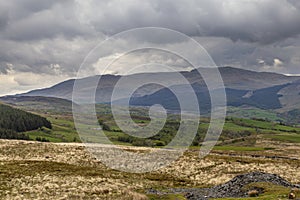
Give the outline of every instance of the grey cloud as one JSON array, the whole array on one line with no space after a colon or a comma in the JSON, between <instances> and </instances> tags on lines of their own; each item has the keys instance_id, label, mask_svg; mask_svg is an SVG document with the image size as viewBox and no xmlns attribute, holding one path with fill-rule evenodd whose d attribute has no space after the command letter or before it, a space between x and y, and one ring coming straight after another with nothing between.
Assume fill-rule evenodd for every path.
<instances>
[{"instance_id":1,"label":"grey cloud","mask_svg":"<svg viewBox=\"0 0 300 200\"><path fill-rule=\"evenodd\" d=\"M57 38L55 39L50 39L38 41L25 42L15 41L10 41L0 40L1 45L0 48L0 62L7 63L11 63L15 71L54 74L54 72L50 65L57 64L61 66L61 71L67 75L74 76L85 56L99 40L93 38L89 40L79 38L71 40L66 40L63 38Z\"/></svg>"},{"instance_id":2,"label":"grey cloud","mask_svg":"<svg viewBox=\"0 0 300 200\"><path fill-rule=\"evenodd\" d=\"M182 1L166 1L154 0L152 1L130 1L132 3L116 1L111 1L107 4L100 1L95 1L96 6L87 5L86 3L82 2L83 11L89 11L82 15L86 22L93 26L96 30L111 34L117 33L126 29L144 26L160 26L177 30L192 36L213 36L230 38L234 41L242 40L249 42L256 42L264 44L268 44L280 40L299 35L300 31L300 10L297 2L293 1L280 0L276 1L270 0L251 0L253 1L243 0L238 1L232 0L227 0L221 1L217 0L203 1L185 1L183 6ZM99 7L105 8L100 12L96 12Z\"/></svg>"},{"instance_id":3,"label":"grey cloud","mask_svg":"<svg viewBox=\"0 0 300 200\"><path fill-rule=\"evenodd\" d=\"M258 60L263 60L265 65L272 66L276 57L283 62L283 67L279 69L268 69L284 73L299 73L300 58L300 5L298 0L207 0L203 1L193 0L184 1L174 0L163 1L159 0L142 1L138 0L124 1L114 0L104 1L92 0L88 1L66 0L62 1L58 0L49 1L33 0L0 1L0 73L7 73L4 63L11 63L15 72L31 72L39 74L45 73L55 76L58 72L74 77L79 66L90 50L107 36L133 28L138 28L148 26L156 26L174 29L197 39L209 52L218 65L228 65L256 70L263 70L262 65ZM167 45L179 45L178 38L158 38L151 33L136 35L127 41L117 41L110 46L103 49L103 56L109 56L125 46L129 46L142 41L146 38L148 43L161 43ZM193 49L186 49L186 51L193 53ZM53 66L60 66L54 69Z\"/></svg>"},{"instance_id":4,"label":"grey cloud","mask_svg":"<svg viewBox=\"0 0 300 200\"><path fill-rule=\"evenodd\" d=\"M287 40L274 44L266 45L258 45L254 43L248 43L240 41L234 42L229 39L223 38L210 37L208 38L204 37L200 37L195 39L205 47L215 61L217 65L226 66L240 67L252 70L259 71L266 71L266 68L263 68L263 65L258 61L263 60L265 65L270 66L274 66L274 59L278 59L282 61L283 65L281 69L269 67L267 71L282 73L293 74L299 74L300 58L300 38L291 38Z\"/></svg>"},{"instance_id":5,"label":"grey cloud","mask_svg":"<svg viewBox=\"0 0 300 200\"><path fill-rule=\"evenodd\" d=\"M8 74L8 72L13 68L11 66L6 63L0 63L0 74Z\"/></svg>"},{"instance_id":6,"label":"grey cloud","mask_svg":"<svg viewBox=\"0 0 300 200\"><path fill-rule=\"evenodd\" d=\"M4 31L3 29L0 37L12 40L22 40L26 41L31 40L38 40L46 38L54 38L60 36L64 36L67 38L91 34L90 33L89 27L80 24L74 11L74 1L67 0L65 1L42 1L32 0L28 1L12 1L8 3L1 3L2 9L7 14L2 17L0 15L0 22L3 21L1 24L6 24Z\"/></svg>"},{"instance_id":7,"label":"grey cloud","mask_svg":"<svg viewBox=\"0 0 300 200\"><path fill-rule=\"evenodd\" d=\"M1 1L0 4L0 22L1 20L3 24L9 25L13 24L18 21L26 18L29 16L33 15L38 12L49 9L59 1L54 1L56 0L50 1L29 0L28 1L16 0L12 0L10 1Z\"/></svg>"},{"instance_id":8,"label":"grey cloud","mask_svg":"<svg viewBox=\"0 0 300 200\"><path fill-rule=\"evenodd\" d=\"M232 0L225 0L221 1L217 0L202 1L192 0L183 2L178 0L166 1L157 0L145 1L134 0L132 1L120 1L116 0L106 1L99 1L95 0L87 1L75 1L70 0L62 1L43 1L33 0L27 1L16 0L1 3L2 11L9 10L8 14L0 17L0 25L6 25L5 31L1 34L13 40L22 40L48 38L64 35L68 38L78 36L83 36L100 32L110 35L132 28L148 26L157 26L169 28L180 31L191 36L212 36L229 38L235 41L241 40L249 42L256 42L264 44L268 44L280 40L299 35L300 31L300 9L299 2L294 0L279 0L275 1L271 0L242 0L238 1Z\"/></svg>"}]
</instances>

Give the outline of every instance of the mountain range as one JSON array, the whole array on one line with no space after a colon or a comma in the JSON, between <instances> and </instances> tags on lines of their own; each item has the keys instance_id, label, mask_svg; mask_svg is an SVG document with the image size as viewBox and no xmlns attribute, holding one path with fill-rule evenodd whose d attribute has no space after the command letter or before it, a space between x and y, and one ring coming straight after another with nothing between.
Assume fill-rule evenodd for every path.
<instances>
[{"instance_id":1,"label":"mountain range","mask_svg":"<svg viewBox=\"0 0 300 200\"><path fill-rule=\"evenodd\" d=\"M279 112L288 112L300 109L300 76L288 76L281 74L266 72L258 72L230 67L221 67L219 70L224 82L228 106L240 107L245 105L261 109L270 110L275 110ZM116 75L102 75L96 89L96 95L95 97L96 103L110 103L113 90L117 82L122 78L129 80L124 84L120 86L122 91L127 91L132 85L131 80L147 80L151 79L155 81L160 80L167 81L171 87L167 88L155 83L151 84L147 84L137 89L133 94L129 101L132 106L150 106L154 104L162 104L166 109L173 110L180 110L179 103L175 96L170 89L174 89L188 98L190 95L187 89L188 86L179 82L174 75L175 72L163 72L161 73L143 73L124 76ZM184 71L179 73L187 80L194 90L199 102L201 111L209 112L210 102L210 98L209 94L212 92L218 92L218 87L213 91L208 91L207 87L204 80L196 69L191 71ZM72 100L72 95L75 79L70 79L48 88L40 89L13 96L15 98L23 96L31 96L52 97L64 99L68 100ZM82 87L78 90L83 102L93 88L93 83L98 82L99 76L93 76L76 80ZM129 99L121 94L117 100L111 103L122 104ZM211 68L204 68L205 72L209 74L213 72ZM12 97L4 97L7 99Z\"/></svg>"}]
</instances>

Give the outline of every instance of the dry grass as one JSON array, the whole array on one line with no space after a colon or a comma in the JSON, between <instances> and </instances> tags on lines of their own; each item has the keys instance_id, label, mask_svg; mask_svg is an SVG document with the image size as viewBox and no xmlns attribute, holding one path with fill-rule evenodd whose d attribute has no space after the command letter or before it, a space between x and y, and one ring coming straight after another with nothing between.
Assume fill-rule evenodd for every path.
<instances>
[{"instance_id":1,"label":"dry grass","mask_svg":"<svg viewBox=\"0 0 300 200\"><path fill-rule=\"evenodd\" d=\"M238 174L253 171L260 171L278 174L289 181L296 183L300 182L300 160L276 159L261 157L253 157L253 155L278 155L288 157L299 158L300 147L293 144L280 144L280 146L270 143L267 145L276 147L274 150L254 152L234 152L235 155L231 155L233 152L227 151L222 152L216 151L200 161L198 157L198 151L192 150L188 151L178 160L168 167L155 172L142 174L133 174L115 171L108 168L93 158L85 149L81 144L61 144L0 140L0 199L58 199L135 199L139 200L147 199L144 193L146 189L153 188L163 189L173 187L203 187L223 183L229 180ZM264 145L265 148L268 141L260 141L257 145ZM131 149L131 151L142 151L147 150L144 148Z\"/></svg>"}]
</instances>

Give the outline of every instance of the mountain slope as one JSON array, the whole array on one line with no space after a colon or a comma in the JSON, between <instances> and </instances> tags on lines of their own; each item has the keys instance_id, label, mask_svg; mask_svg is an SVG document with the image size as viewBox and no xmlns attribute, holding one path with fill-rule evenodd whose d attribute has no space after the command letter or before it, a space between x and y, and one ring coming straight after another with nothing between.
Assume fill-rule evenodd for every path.
<instances>
[{"instance_id":1,"label":"mountain slope","mask_svg":"<svg viewBox=\"0 0 300 200\"><path fill-rule=\"evenodd\" d=\"M254 90L290 83L300 78L300 77L292 77L274 73L262 72L257 72L246 70L229 67L223 67L219 69L224 81L225 87L238 90ZM20 96L44 96L61 98L71 100L74 82L76 80L71 79L48 88L36 90L23 94L18 95ZM103 75L97 87L96 96L96 102L100 103L103 102L109 102L114 86L121 77L122 76L108 75ZM146 78L156 80L168 80L171 85L176 85L180 84L177 79L174 79L174 72L165 72L163 73L145 73L129 75L125 77L132 80L143 80ZM93 86L92 83L96 81L100 77L98 76L97 76L80 79L79 82L82 86L80 90L80 94L83 98L92 91ZM203 78L195 70L188 72L181 72L184 77L192 84L197 83L203 86L205 85ZM154 84L150 84L139 89L135 94L137 96L142 96L151 94L163 88L161 86ZM129 80L128 85L121 85L125 92L131 86ZM201 69L209 73L213 71L208 68Z\"/></svg>"},{"instance_id":2,"label":"mountain slope","mask_svg":"<svg viewBox=\"0 0 300 200\"><path fill-rule=\"evenodd\" d=\"M261 109L275 109L281 112L287 112L295 109L299 109L300 105L300 77L293 77L280 74L264 72L257 72L229 67L218 68L222 76L226 89L228 105L235 107L245 105L255 107ZM90 95L96 92L95 99L96 103L106 103L111 102L111 96L116 84L121 78L126 79L126 83L119 85L120 89L119 100L113 102L122 105L128 97L124 94L133 86L136 87L136 80L140 81L141 87L136 90L133 95L131 101L131 105L144 106L154 105L154 103L161 104L166 108L172 110L178 110L179 106L178 102L173 94L169 90L158 84L147 84L143 85L146 80L153 80L153 82L165 81L180 93L188 98L192 94L187 94L187 89L178 79L174 72L164 72L160 73L142 73L125 76L113 75L103 75L99 81L100 76L87 77L77 80L81 88L77 91L80 98L76 100L84 103L91 102ZM68 100L72 100L72 93L75 80L71 79L48 88L36 90L24 94L16 95L17 97L28 96L34 97L37 96L59 98ZM197 95L200 105L201 111L205 113L209 111L210 107L210 97L203 79L196 69L191 71L180 72L193 87ZM206 74L212 74L212 69L208 68L203 68L200 70ZM213 76L205 78L215 78ZM45 105L47 108L47 102Z\"/></svg>"},{"instance_id":3,"label":"mountain slope","mask_svg":"<svg viewBox=\"0 0 300 200\"><path fill-rule=\"evenodd\" d=\"M227 97L227 105L237 107L244 105L246 105L262 109L277 109L282 108L279 98L282 96L277 93L282 89L289 86L291 84L283 84L285 85L280 85L251 91L247 90L240 90L228 88L225 89ZM135 106L151 106L155 104L163 105L166 109L173 110L180 110L180 106L178 101L175 95L169 89L165 88L150 95L146 95L142 97L132 97L130 100L130 105ZM200 107L201 112L205 113L209 112L211 104L210 98L210 94L206 88L198 84L193 84L192 86L197 96ZM183 99L187 102L191 101L189 98L192 94L187 93L183 86L174 86L173 90L181 92L182 95L186 97ZM213 93L218 93L218 90L209 91ZM118 104L123 102L122 101L114 103ZM191 110L194 108L190 108Z\"/></svg>"},{"instance_id":4,"label":"mountain slope","mask_svg":"<svg viewBox=\"0 0 300 200\"><path fill-rule=\"evenodd\" d=\"M53 114L59 113L60 114L64 113L67 114L72 112L72 102L69 100L58 98L53 97L33 96L7 96L3 97L0 97L0 101L4 102L4 103L12 105L22 109L22 110L39 113L45 113L45 112Z\"/></svg>"},{"instance_id":5,"label":"mountain slope","mask_svg":"<svg viewBox=\"0 0 300 200\"><path fill-rule=\"evenodd\" d=\"M278 94L281 94L280 101L284 108L279 111L284 111L291 110L295 108L296 108L300 109L300 80L298 80L280 90Z\"/></svg>"},{"instance_id":6,"label":"mountain slope","mask_svg":"<svg viewBox=\"0 0 300 200\"><path fill-rule=\"evenodd\" d=\"M53 86L49 88L48 88L33 90L29 92L23 94L17 95L15 96L35 96L54 97L67 99L71 99L72 97L72 89L75 81L74 79L70 79L70 80L65 81Z\"/></svg>"},{"instance_id":7,"label":"mountain slope","mask_svg":"<svg viewBox=\"0 0 300 200\"><path fill-rule=\"evenodd\" d=\"M229 67L222 67L221 69L220 67L220 72L224 81L226 87L229 88L243 90L256 90L270 87L278 85L282 85L287 83L291 83L297 80L300 80L300 76L286 76L282 74L273 73L269 72L259 72L241 69Z\"/></svg>"}]
</instances>

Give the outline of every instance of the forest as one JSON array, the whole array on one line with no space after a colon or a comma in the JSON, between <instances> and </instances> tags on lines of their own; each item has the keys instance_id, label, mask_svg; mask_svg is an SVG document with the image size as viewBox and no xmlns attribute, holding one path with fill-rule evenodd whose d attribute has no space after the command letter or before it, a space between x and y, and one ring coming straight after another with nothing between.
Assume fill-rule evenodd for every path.
<instances>
[{"instance_id":1,"label":"forest","mask_svg":"<svg viewBox=\"0 0 300 200\"><path fill-rule=\"evenodd\" d=\"M25 134L23 132L39 129L39 128L44 127L51 129L52 127L51 123L45 118L38 115L23 111L4 104L0 104L0 138L5 139L29 139L29 137Z\"/></svg>"}]
</instances>

